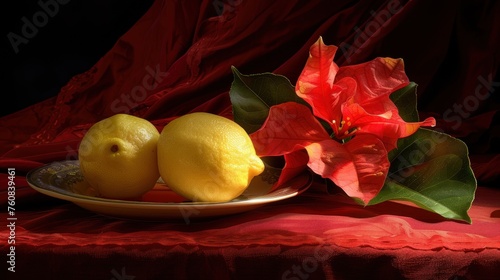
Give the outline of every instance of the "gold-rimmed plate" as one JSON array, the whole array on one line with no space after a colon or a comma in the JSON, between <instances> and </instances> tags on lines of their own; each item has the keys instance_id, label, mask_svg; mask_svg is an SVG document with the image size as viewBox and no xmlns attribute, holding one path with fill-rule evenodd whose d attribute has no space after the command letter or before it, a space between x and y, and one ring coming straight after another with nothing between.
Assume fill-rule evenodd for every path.
<instances>
[{"instance_id":1,"label":"gold-rimmed plate","mask_svg":"<svg viewBox=\"0 0 500 280\"><path fill-rule=\"evenodd\" d=\"M296 196L305 191L312 184L312 175L309 171L302 173L281 186L274 188L268 177L264 175L255 177L242 195L232 201L220 203L205 203L185 201L183 197L179 196L160 181L156 184L154 188L138 200L122 200L101 198L87 185L79 168L79 162L75 160L54 162L32 170L27 175L27 181L32 188L39 192L52 197L68 201L90 211L107 216L129 219L142 220L182 219L186 221L193 219L229 215L248 211L267 204Z\"/></svg>"}]
</instances>

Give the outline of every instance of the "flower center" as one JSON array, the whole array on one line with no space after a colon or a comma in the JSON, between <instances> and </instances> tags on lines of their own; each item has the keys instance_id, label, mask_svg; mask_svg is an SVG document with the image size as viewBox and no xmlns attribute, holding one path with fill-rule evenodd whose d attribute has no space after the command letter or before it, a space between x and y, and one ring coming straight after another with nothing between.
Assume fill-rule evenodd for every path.
<instances>
[{"instance_id":1,"label":"flower center","mask_svg":"<svg viewBox=\"0 0 500 280\"><path fill-rule=\"evenodd\" d=\"M337 120L332 120L333 127L336 139L343 139L347 138L351 136L357 131L361 129L362 128L356 127L352 127L352 125L350 117L346 117L346 119L345 120L341 120L339 126L336 121Z\"/></svg>"}]
</instances>

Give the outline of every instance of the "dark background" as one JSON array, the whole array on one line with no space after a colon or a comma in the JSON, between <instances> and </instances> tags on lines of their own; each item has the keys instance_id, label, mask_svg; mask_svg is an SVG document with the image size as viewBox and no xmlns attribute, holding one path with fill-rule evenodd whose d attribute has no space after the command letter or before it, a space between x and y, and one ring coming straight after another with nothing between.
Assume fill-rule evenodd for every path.
<instances>
[{"instance_id":1,"label":"dark background","mask_svg":"<svg viewBox=\"0 0 500 280\"><path fill-rule=\"evenodd\" d=\"M152 4L154 0L59 0L63 5L54 0L17 0L4 2L0 13L3 22L1 26L1 69L0 77L2 100L0 107L0 116L4 116L56 95L71 77L85 71L95 64L114 44L118 38L128 30L147 10ZM40 15L40 11L44 11L38 2L57 4L58 10L52 17L45 12L48 19L45 25L41 24L31 38L26 38L29 42L19 44L17 54L7 36L11 32L24 37L22 31L24 23L22 19L24 17L33 24L33 15Z\"/></svg>"}]
</instances>

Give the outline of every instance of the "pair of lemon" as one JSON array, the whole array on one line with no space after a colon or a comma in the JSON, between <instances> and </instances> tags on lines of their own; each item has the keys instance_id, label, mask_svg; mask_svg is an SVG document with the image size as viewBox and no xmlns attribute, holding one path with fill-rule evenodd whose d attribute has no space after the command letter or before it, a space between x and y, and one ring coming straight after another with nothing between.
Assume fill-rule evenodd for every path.
<instances>
[{"instance_id":1,"label":"pair of lemon","mask_svg":"<svg viewBox=\"0 0 500 280\"><path fill-rule=\"evenodd\" d=\"M81 172L86 180L102 197L118 199L136 199L153 188L160 176L173 191L192 201L211 202L222 202L231 200L240 195L248 186L252 178L263 172L264 165L261 159L257 156L252 142L245 130L232 120L210 113L197 112L184 115L168 123L160 133L154 125L145 119L125 114L117 114L96 123L86 132L79 147L79 159Z\"/></svg>"}]
</instances>

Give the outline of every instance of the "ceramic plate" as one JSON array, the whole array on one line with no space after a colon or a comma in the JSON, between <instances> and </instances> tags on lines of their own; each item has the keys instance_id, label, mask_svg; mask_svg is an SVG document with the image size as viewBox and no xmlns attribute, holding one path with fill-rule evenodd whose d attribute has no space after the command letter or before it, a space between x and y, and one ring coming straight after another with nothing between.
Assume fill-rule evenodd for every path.
<instances>
[{"instance_id":1,"label":"ceramic plate","mask_svg":"<svg viewBox=\"0 0 500 280\"><path fill-rule=\"evenodd\" d=\"M304 172L285 184L271 191L272 187L272 182L276 180L276 176L265 172L260 176L255 177L242 195L232 201L221 203L210 203L190 202L175 193L159 180L153 189L147 193L139 200L121 200L100 198L86 183L80 171L78 161L62 161L52 163L30 171L27 175L27 181L32 188L46 195L71 202L81 207L99 214L120 218L146 220L183 219L187 222L191 219L227 215L245 212L270 203L296 196L306 190L312 184L312 175L308 172Z\"/></svg>"}]
</instances>

